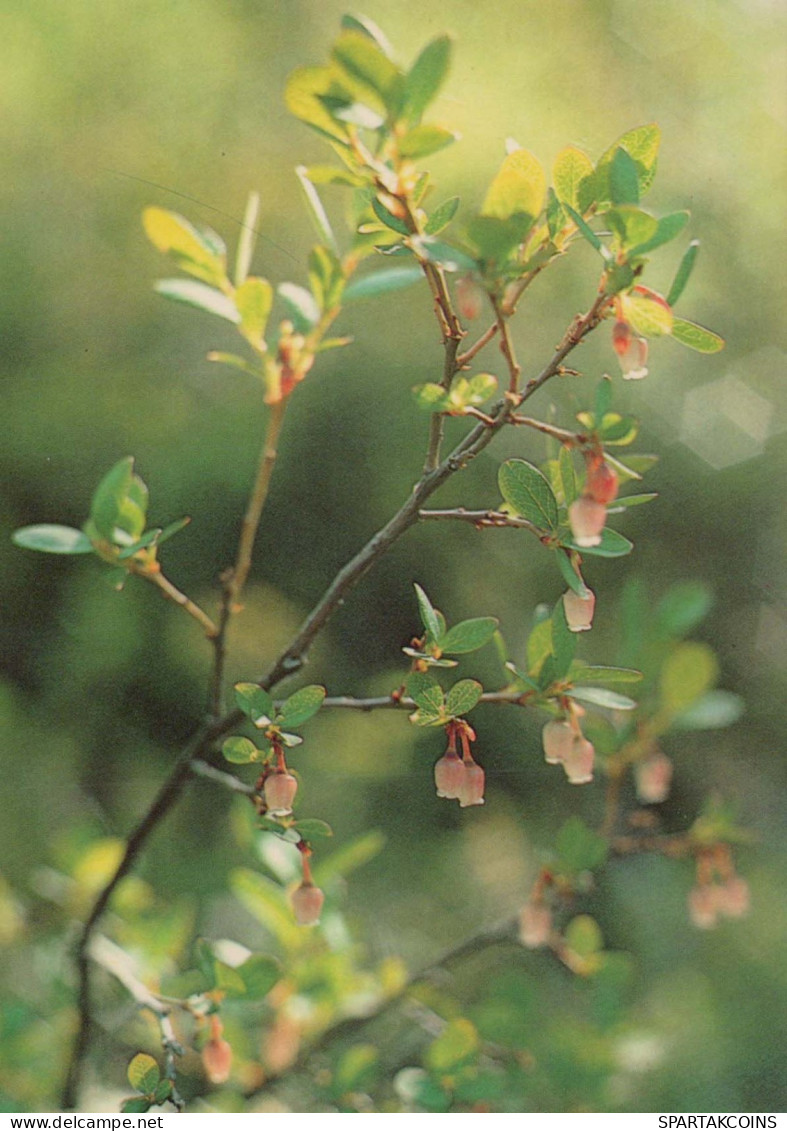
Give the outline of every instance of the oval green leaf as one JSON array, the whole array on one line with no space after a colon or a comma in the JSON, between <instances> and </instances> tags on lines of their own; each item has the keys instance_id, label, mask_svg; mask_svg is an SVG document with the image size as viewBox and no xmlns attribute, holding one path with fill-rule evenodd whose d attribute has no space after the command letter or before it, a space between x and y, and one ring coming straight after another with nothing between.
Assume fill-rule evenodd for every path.
<instances>
[{"instance_id":1,"label":"oval green leaf","mask_svg":"<svg viewBox=\"0 0 787 1131\"><path fill-rule=\"evenodd\" d=\"M72 555L90 553L93 548L90 539L81 530L57 524L38 524L17 529L12 535L12 540L15 545L24 548L48 553Z\"/></svg>"},{"instance_id":2,"label":"oval green leaf","mask_svg":"<svg viewBox=\"0 0 787 1131\"><path fill-rule=\"evenodd\" d=\"M504 499L519 515L527 519L542 530L555 531L558 524L558 505L551 487L542 472L533 465L524 460L508 460L501 466L498 477L500 489Z\"/></svg>"}]
</instances>

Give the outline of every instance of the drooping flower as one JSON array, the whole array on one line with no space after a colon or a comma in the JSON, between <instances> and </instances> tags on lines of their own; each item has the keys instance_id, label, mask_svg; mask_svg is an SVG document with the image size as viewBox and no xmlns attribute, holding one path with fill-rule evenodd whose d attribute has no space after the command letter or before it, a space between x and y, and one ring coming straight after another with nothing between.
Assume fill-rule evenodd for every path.
<instances>
[{"instance_id":1,"label":"drooping flower","mask_svg":"<svg viewBox=\"0 0 787 1131\"><path fill-rule=\"evenodd\" d=\"M740 876L733 874L724 881L719 887L717 897L718 909L720 913L730 918L739 918L744 916L748 913L750 906L750 890L747 882Z\"/></svg>"},{"instance_id":2,"label":"drooping flower","mask_svg":"<svg viewBox=\"0 0 787 1131\"><path fill-rule=\"evenodd\" d=\"M463 782L458 797L460 808L484 804L485 774L483 768L471 758L462 760L465 770Z\"/></svg>"},{"instance_id":3,"label":"drooping flower","mask_svg":"<svg viewBox=\"0 0 787 1131\"><path fill-rule=\"evenodd\" d=\"M217 1014L212 1014L210 1020L211 1033L209 1039L202 1048L201 1057L204 1070L211 1083L218 1084L224 1083L229 1079L232 1063L232 1049L229 1043L222 1037L223 1025Z\"/></svg>"},{"instance_id":4,"label":"drooping flower","mask_svg":"<svg viewBox=\"0 0 787 1131\"><path fill-rule=\"evenodd\" d=\"M321 889L312 883L304 880L292 894L291 901L296 922L300 926L313 926L319 923L324 900L324 894Z\"/></svg>"},{"instance_id":5,"label":"drooping flower","mask_svg":"<svg viewBox=\"0 0 787 1131\"><path fill-rule=\"evenodd\" d=\"M619 487L618 476L612 467L604 460L603 456L594 454L587 462L587 472L585 486L585 493L591 496L594 500L607 506L617 497Z\"/></svg>"},{"instance_id":6,"label":"drooping flower","mask_svg":"<svg viewBox=\"0 0 787 1131\"><path fill-rule=\"evenodd\" d=\"M668 798L673 772L673 764L669 757L658 749L654 749L647 757L635 764L634 769L635 787L638 800L644 804L659 804Z\"/></svg>"},{"instance_id":7,"label":"drooping flower","mask_svg":"<svg viewBox=\"0 0 787 1131\"><path fill-rule=\"evenodd\" d=\"M543 745L546 763L559 764L570 754L574 736L574 731L570 724L565 719L553 719L544 726L542 733Z\"/></svg>"},{"instance_id":8,"label":"drooping flower","mask_svg":"<svg viewBox=\"0 0 787 1131\"><path fill-rule=\"evenodd\" d=\"M550 909L544 902L536 902L531 900L522 907L519 917L519 940L526 948L535 949L548 944L552 930L552 914Z\"/></svg>"},{"instance_id":9,"label":"drooping flower","mask_svg":"<svg viewBox=\"0 0 787 1131\"><path fill-rule=\"evenodd\" d=\"M720 886L714 883L700 883L690 890L688 897L688 906L691 922L700 929L711 929L717 925L719 911L719 898Z\"/></svg>"},{"instance_id":10,"label":"drooping flower","mask_svg":"<svg viewBox=\"0 0 787 1131\"><path fill-rule=\"evenodd\" d=\"M587 494L583 494L573 502L569 508L568 515L574 542L581 547L591 547L599 545L606 520L606 506Z\"/></svg>"},{"instance_id":11,"label":"drooping flower","mask_svg":"<svg viewBox=\"0 0 787 1131\"><path fill-rule=\"evenodd\" d=\"M445 754L439 759L434 768L435 783L438 797L453 799L458 799L464 786L466 771L464 762L458 756L455 749L449 748Z\"/></svg>"},{"instance_id":12,"label":"drooping flower","mask_svg":"<svg viewBox=\"0 0 787 1131\"><path fill-rule=\"evenodd\" d=\"M566 591L563 595L563 604L569 630L573 632L579 632L588 630L592 627L592 623L596 601L595 594L588 588L587 597L583 597L571 590Z\"/></svg>"},{"instance_id":13,"label":"drooping flower","mask_svg":"<svg viewBox=\"0 0 787 1131\"><path fill-rule=\"evenodd\" d=\"M263 789L266 807L270 815L276 817L289 815L292 811L293 802L298 787L298 783L295 777L285 770L277 769L266 776Z\"/></svg>"},{"instance_id":14,"label":"drooping flower","mask_svg":"<svg viewBox=\"0 0 787 1131\"><path fill-rule=\"evenodd\" d=\"M574 734L569 754L562 761L568 780L572 784L586 784L593 780L593 771L595 752L594 745L579 732Z\"/></svg>"}]
</instances>

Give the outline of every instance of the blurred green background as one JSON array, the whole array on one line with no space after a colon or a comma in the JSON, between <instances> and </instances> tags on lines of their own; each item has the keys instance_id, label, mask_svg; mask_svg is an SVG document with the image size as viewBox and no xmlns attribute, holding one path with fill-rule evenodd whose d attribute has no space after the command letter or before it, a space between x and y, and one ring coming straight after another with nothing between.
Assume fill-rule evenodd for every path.
<instances>
[{"instance_id":1,"label":"blurred green background","mask_svg":"<svg viewBox=\"0 0 787 1131\"><path fill-rule=\"evenodd\" d=\"M327 159L320 139L287 115L281 92L293 66L324 60L345 5L291 0L3 0L0 135L7 170L0 184L3 422L0 563L2 650L3 907L0 934L9 944L3 1037L44 1059L68 1023L69 988L52 904L54 876L93 835L125 836L201 715L210 655L197 627L139 582L113 593L94 559L48 557L13 548L9 532L31 522L83 523L94 484L117 459L132 453L151 491L154 524L190 514L194 521L162 554L167 575L204 605L214 608L216 576L231 557L267 411L252 380L204 361L207 350L233 348L231 327L155 296L151 283L167 269L141 233L140 210L153 202L214 226L233 244L249 189L262 193L257 271L276 281L305 282L304 259L313 238L292 169ZM735 728L672 741L678 781L665 820L685 827L710 788L733 800L757 842L740 857L754 894L751 917L706 935L689 926L684 909L691 869L663 861L621 861L610 867L592 904L609 946L636 954L638 966L626 1031L611 1070L610 1110L785 1110L783 1051L787 1037L784 892L785 480L784 206L787 12L772 0L503 0L497 5L451 0L434 7L368 0L363 11L381 25L405 60L444 29L457 37L452 75L432 117L462 131L463 142L430 161L441 192L478 205L511 135L547 164L569 142L597 157L624 129L656 119L664 132L659 175L649 204L661 213L688 206L703 250L680 312L725 334L725 353L703 358L665 340L653 345L648 379L619 388L618 403L644 420L639 449L662 455L648 482L660 500L625 517L634 555L588 568L600 602L588 657L609 659L617 638L616 602L625 580L636 574L655 600L673 580L700 579L715 591L715 608L700 632L720 653L723 685L745 695L748 711ZM372 955L400 954L413 969L478 928L518 909L557 822L574 812L598 819L600 790L575 791L542 770L537 719L488 708L474 714L489 785L486 808L463 813L434 799L430 767L440 742L393 717L325 714L313 726L301 761L303 810L331 821L339 844L371 827L383 831L387 849L349 884L345 907ZM339 567L404 499L421 470L426 424L408 390L440 373L441 349L425 286L349 309L338 325L356 344L322 357L291 405L243 616L233 625L233 679L260 674ZM481 534L460 524L414 529L351 596L313 652L308 676L336 693L384 693L399 679L402 646L418 627L411 582L418 579L448 616L498 615L513 653L520 654L535 603L555 600L563 588L547 555L512 532ZM193 898L199 930L221 935L225 915L242 935L224 895L227 869L250 861L230 830L228 797L200 783L154 837L140 870L166 898ZM596 262L582 248L535 285L514 331L525 373L537 373L573 314L592 300ZM497 466L504 454L544 458L538 439L518 434L498 442L437 498L444 504L494 505ZM548 387L532 407L567 424L586 394L579 381ZM604 331L582 349L582 368L595 380L614 360ZM599 1101L566 1084L540 1101L556 1111ZM648 282L667 287L680 252L671 247L656 257ZM549 987L545 962L522 951L504 960ZM6 1086L8 1106L46 1107L35 1085ZM122 1078L125 1051L112 1047L104 1073ZM344 207L338 190L324 192L337 224ZM494 989L494 963L473 975ZM495 349L485 363L502 374Z\"/></svg>"}]
</instances>

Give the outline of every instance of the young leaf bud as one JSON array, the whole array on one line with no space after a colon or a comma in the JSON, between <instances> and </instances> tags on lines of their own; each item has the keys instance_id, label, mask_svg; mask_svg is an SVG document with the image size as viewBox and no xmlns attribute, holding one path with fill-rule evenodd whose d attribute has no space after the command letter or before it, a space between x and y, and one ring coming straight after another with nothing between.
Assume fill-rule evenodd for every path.
<instances>
[{"instance_id":1,"label":"young leaf bud","mask_svg":"<svg viewBox=\"0 0 787 1131\"><path fill-rule=\"evenodd\" d=\"M453 799L459 798L464 787L466 772L465 765L455 752L449 749L434 766L435 783L438 797Z\"/></svg>"},{"instance_id":2,"label":"young leaf bud","mask_svg":"<svg viewBox=\"0 0 787 1131\"><path fill-rule=\"evenodd\" d=\"M588 495L584 495L574 501L569 508L569 520L574 540L579 547L592 547L598 545L601 541L601 536L606 520L606 507Z\"/></svg>"},{"instance_id":3,"label":"young leaf bud","mask_svg":"<svg viewBox=\"0 0 787 1131\"><path fill-rule=\"evenodd\" d=\"M570 784L586 784L593 780L593 771L595 750L593 744L580 734L575 733L569 754L563 760L563 766Z\"/></svg>"},{"instance_id":4,"label":"young leaf bud","mask_svg":"<svg viewBox=\"0 0 787 1131\"><path fill-rule=\"evenodd\" d=\"M592 623L596 601L595 594L589 589L587 598L583 598L570 589L563 596L564 609L567 623L569 630L573 632L579 632L588 630L592 627Z\"/></svg>"},{"instance_id":5,"label":"young leaf bud","mask_svg":"<svg viewBox=\"0 0 787 1131\"><path fill-rule=\"evenodd\" d=\"M274 817L287 816L292 812L292 805L298 786L296 778L285 770L276 770L265 778L264 787L264 793L265 803L269 814Z\"/></svg>"},{"instance_id":6,"label":"young leaf bud","mask_svg":"<svg viewBox=\"0 0 787 1131\"><path fill-rule=\"evenodd\" d=\"M661 750L655 750L634 766L634 774L637 799L644 804L659 804L668 798L673 772L673 766L671 761Z\"/></svg>"},{"instance_id":7,"label":"young leaf bud","mask_svg":"<svg viewBox=\"0 0 787 1131\"><path fill-rule=\"evenodd\" d=\"M463 784L458 796L459 803L461 808L484 804L485 773L481 766L471 760L463 763L465 771Z\"/></svg>"},{"instance_id":8,"label":"young leaf bud","mask_svg":"<svg viewBox=\"0 0 787 1131\"><path fill-rule=\"evenodd\" d=\"M692 923L697 927L703 929L710 929L716 926L719 912L719 893L721 889L715 884L699 884L689 891L688 900L689 915Z\"/></svg>"},{"instance_id":9,"label":"young leaf bud","mask_svg":"<svg viewBox=\"0 0 787 1131\"><path fill-rule=\"evenodd\" d=\"M552 929L552 916L550 908L546 904L531 902L525 904L521 910L519 918L519 940L525 947L534 949L548 944Z\"/></svg>"},{"instance_id":10,"label":"young leaf bud","mask_svg":"<svg viewBox=\"0 0 787 1131\"><path fill-rule=\"evenodd\" d=\"M546 763L557 764L563 762L565 758L570 757L575 732L566 720L553 719L545 725L542 732L542 738Z\"/></svg>"},{"instance_id":11,"label":"young leaf bud","mask_svg":"<svg viewBox=\"0 0 787 1131\"><path fill-rule=\"evenodd\" d=\"M318 924L324 900L324 893L312 883L304 881L294 891L291 898L291 903L297 924L301 926L313 926Z\"/></svg>"}]
</instances>

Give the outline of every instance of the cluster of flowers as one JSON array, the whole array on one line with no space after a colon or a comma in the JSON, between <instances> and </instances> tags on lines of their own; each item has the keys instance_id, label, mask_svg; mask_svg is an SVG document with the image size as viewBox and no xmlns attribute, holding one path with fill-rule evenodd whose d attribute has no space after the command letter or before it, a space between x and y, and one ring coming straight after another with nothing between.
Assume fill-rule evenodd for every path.
<instances>
[{"instance_id":1,"label":"cluster of flowers","mask_svg":"<svg viewBox=\"0 0 787 1131\"><path fill-rule=\"evenodd\" d=\"M569 699L564 699L566 714L564 718L551 720L544 726L542 734L545 759L549 764L561 764L571 784L586 784L593 780L593 771L595 752L593 744L583 736L579 721L584 712L583 708Z\"/></svg>"},{"instance_id":2,"label":"cluster of flowers","mask_svg":"<svg viewBox=\"0 0 787 1131\"><path fill-rule=\"evenodd\" d=\"M463 719L454 719L446 725L448 743L445 753L437 762L434 769L435 781L438 797L458 800L460 807L465 807L484 804L485 773L482 767L476 763L472 756L470 744L477 737L472 729ZM457 739L463 748L461 759L457 751Z\"/></svg>"}]
</instances>

